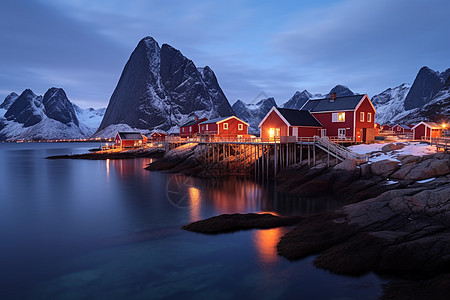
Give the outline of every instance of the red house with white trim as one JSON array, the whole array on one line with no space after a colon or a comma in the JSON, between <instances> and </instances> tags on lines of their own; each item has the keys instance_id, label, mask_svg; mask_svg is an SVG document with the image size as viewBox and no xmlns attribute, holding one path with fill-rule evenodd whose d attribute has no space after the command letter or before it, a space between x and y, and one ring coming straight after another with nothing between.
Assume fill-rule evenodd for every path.
<instances>
[{"instance_id":1,"label":"red house with white trim","mask_svg":"<svg viewBox=\"0 0 450 300\"><path fill-rule=\"evenodd\" d=\"M331 94L330 97L323 99L313 99L308 101L301 109L310 112L323 126L322 136L336 137L355 142L373 142L375 135L375 128L374 123L376 111L367 94L363 95L357 95L337 97L336 94Z\"/></svg>"},{"instance_id":2,"label":"red house with white trim","mask_svg":"<svg viewBox=\"0 0 450 300\"><path fill-rule=\"evenodd\" d=\"M132 148L141 147L147 144L147 137L138 132L119 132L116 134L115 141L115 146L123 148Z\"/></svg>"},{"instance_id":3,"label":"red house with white trim","mask_svg":"<svg viewBox=\"0 0 450 300\"><path fill-rule=\"evenodd\" d=\"M432 138L437 137L441 137L444 129L444 127L436 123L432 122L425 122L423 121L413 127L413 135L415 140L429 139Z\"/></svg>"},{"instance_id":4,"label":"red house with white trim","mask_svg":"<svg viewBox=\"0 0 450 300\"><path fill-rule=\"evenodd\" d=\"M190 121L180 126L180 137L185 138L189 137L193 137L199 132L199 128L198 124L202 122L207 120L206 118L198 119L198 117L196 117L195 120Z\"/></svg>"},{"instance_id":5,"label":"red house with white trim","mask_svg":"<svg viewBox=\"0 0 450 300\"><path fill-rule=\"evenodd\" d=\"M411 129L408 125L404 125L396 124L396 125L392 127L392 130L397 134L412 133L412 127Z\"/></svg>"},{"instance_id":6,"label":"red house with white trim","mask_svg":"<svg viewBox=\"0 0 450 300\"><path fill-rule=\"evenodd\" d=\"M285 136L308 137L312 137L316 135L320 135L320 133L323 128L322 124L309 112L305 110L288 109L284 108L272 107L272 108L263 119L258 126L260 129L260 137L264 138Z\"/></svg>"},{"instance_id":7,"label":"red house with white trim","mask_svg":"<svg viewBox=\"0 0 450 300\"><path fill-rule=\"evenodd\" d=\"M385 124L381 126L381 131L392 131L392 127L390 125L386 124Z\"/></svg>"},{"instance_id":8,"label":"red house with white trim","mask_svg":"<svg viewBox=\"0 0 450 300\"><path fill-rule=\"evenodd\" d=\"M150 140L153 142L160 142L165 141L165 139L167 135L167 134L160 132L155 132L150 135Z\"/></svg>"},{"instance_id":9,"label":"red house with white trim","mask_svg":"<svg viewBox=\"0 0 450 300\"><path fill-rule=\"evenodd\" d=\"M234 137L241 138L248 137L248 128L249 124L235 116L231 116L227 117L222 117L204 121L199 124L199 134L206 135L213 135L223 137Z\"/></svg>"}]
</instances>

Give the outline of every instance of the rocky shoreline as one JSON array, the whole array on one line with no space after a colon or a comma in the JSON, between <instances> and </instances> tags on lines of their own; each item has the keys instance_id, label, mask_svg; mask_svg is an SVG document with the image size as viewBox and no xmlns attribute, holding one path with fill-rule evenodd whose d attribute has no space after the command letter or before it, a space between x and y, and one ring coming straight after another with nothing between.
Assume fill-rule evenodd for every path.
<instances>
[{"instance_id":1,"label":"rocky shoreline","mask_svg":"<svg viewBox=\"0 0 450 300\"><path fill-rule=\"evenodd\" d=\"M69 155L61 155L45 157L48 159L82 159L95 160L118 159L146 158L159 158L164 156L164 150L159 148L143 148L139 149L122 150L120 151L114 150L98 151L89 153Z\"/></svg>"},{"instance_id":2,"label":"rocky shoreline","mask_svg":"<svg viewBox=\"0 0 450 300\"><path fill-rule=\"evenodd\" d=\"M345 161L329 168L323 161L312 167L303 162L282 170L276 179L280 191L303 197L317 197L325 195L333 195L342 199L346 205L334 211L295 219L299 222L281 238L277 246L278 254L291 260L301 259L311 255L317 255L314 261L315 266L337 274L357 276L370 272L396 277L385 286L383 299L396 299L400 298L419 299L425 295L434 299L445 299L450 291L450 155L441 153L431 155L417 156L408 155L398 156L398 161L384 160L358 166L351 161ZM227 216L217 216L212 227L210 220L198 221L194 231L191 224L183 228L197 232L217 233L226 232L228 227ZM239 229L260 228L267 228L258 223L258 226L247 226ZM246 214L238 217L241 223L246 219Z\"/></svg>"}]
</instances>

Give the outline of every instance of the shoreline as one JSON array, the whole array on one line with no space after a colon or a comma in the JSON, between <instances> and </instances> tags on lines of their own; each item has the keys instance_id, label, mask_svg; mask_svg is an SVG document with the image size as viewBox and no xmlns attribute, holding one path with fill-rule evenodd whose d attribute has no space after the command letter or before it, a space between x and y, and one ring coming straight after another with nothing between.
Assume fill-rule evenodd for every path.
<instances>
[{"instance_id":1,"label":"shoreline","mask_svg":"<svg viewBox=\"0 0 450 300\"><path fill-rule=\"evenodd\" d=\"M157 148L143 148L141 149L133 149L117 151L118 150L113 150L99 151L88 153L68 155L63 155L49 156L45 159L80 159L95 160L118 159L123 159L142 158L146 157L151 158L160 158L164 156L164 150Z\"/></svg>"}]
</instances>

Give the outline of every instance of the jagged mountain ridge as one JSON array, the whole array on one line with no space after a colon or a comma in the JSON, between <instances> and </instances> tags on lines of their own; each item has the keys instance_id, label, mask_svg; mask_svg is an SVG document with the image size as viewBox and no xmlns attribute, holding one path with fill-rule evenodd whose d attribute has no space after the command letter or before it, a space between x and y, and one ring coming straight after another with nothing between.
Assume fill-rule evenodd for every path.
<instances>
[{"instance_id":1,"label":"jagged mountain ridge","mask_svg":"<svg viewBox=\"0 0 450 300\"><path fill-rule=\"evenodd\" d=\"M237 117L245 121L250 124L248 131L251 134L256 134L260 132L258 126L261 121L273 106L277 106L274 97L268 97L270 98L260 100L255 104L247 104L240 100L238 100L234 103L232 107Z\"/></svg>"},{"instance_id":2,"label":"jagged mountain ridge","mask_svg":"<svg viewBox=\"0 0 450 300\"><path fill-rule=\"evenodd\" d=\"M0 140L28 140L65 139L86 138L91 136L98 127L102 117L102 110L96 110L90 109L84 110L70 102L64 90L60 88L51 88L42 96L34 94L30 89L24 90L21 95L15 97L16 93L12 93L6 97L1 106L7 108L0 115ZM85 122L90 119L89 115L93 115L97 116L97 121L95 125L93 122Z\"/></svg>"},{"instance_id":3,"label":"jagged mountain ridge","mask_svg":"<svg viewBox=\"0 0 450 300\"><path fill-rule=\"evenodd\" d=\"M450 75L450 68L441 73L424 66L419 71L412 85L407 84L403 84L397 87L388 89L379 94L372 97L372 101L377 111L376 118L376 122L383 124L387 123L392 124L398 123L407 124L416 123L422 121L429 121L438 122L443 119L448 119L448 116L444 112L449 110L450 102L445 96L448 84L448 79Z\"/></svg>"},{"instance_id":4,"label":"jagged mountain ridge","mask_svg":"<svg viewBox=\"0 0 450 300\"><path fill-rule=\"evenodd\" d=\"M211 119L217 117L235 115L225 95L219 85L214 73L209 67L197 68L193 62L182 55L180 51L166 44L160 48L157 42L152 37L145 37L140 41L127 62L117 85L111 97L104 118L95 136L101 136L101 131L110 126L125 124L133 128L174 132L178 131L178 126L195 117Z\"/></svg>"},{"instance_id":5,"label":"jagged mountain ridge","mask_svg":"<svg viewBox=\"0 0 450 300\"><path fill-rule=\"evenodd\" d=\"M301 92L297 91L289 100L282 105L283 108L297 109L301 109L306 102L311 99L317 99L329 97L331 93L335 93L339 96L350 96L354 94L349 88L343 85L337 85L331 89L329 93L325 95L319 94L312 94L306 90Z\"/></svg>"}]
</instances>

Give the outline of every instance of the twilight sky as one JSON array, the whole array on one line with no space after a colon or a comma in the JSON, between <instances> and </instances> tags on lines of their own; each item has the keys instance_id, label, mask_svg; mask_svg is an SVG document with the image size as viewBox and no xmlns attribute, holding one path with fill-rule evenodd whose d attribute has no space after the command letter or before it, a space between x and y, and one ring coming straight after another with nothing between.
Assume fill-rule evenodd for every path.
<instances>
[{"instance_id":1,"label":"twilight sky","mask_svg":"<svg viewBox=\"0 0 450 300\"><path fill-rule=\"evenodd\" d=\"M261 90L281 104L288 100L296 91L306 89L313 93L326 93L337 84L344 84L356 92L372 95L405 82L412 83L418 70L424 65L441 72L450 67L450 0L306 0L300 1L234 0L228 1L128 0L0 0L0 102L12 91L19 93L29 87L37 94L43 94L52 86L64 88L70 100L83 107L106 107L126 62L139 40L145 36L153 36L160 44L167 43L178 49L198 66L210 66L214 71L230 103L239 99L251 103Z\"/></svg>"}]
</instances>

